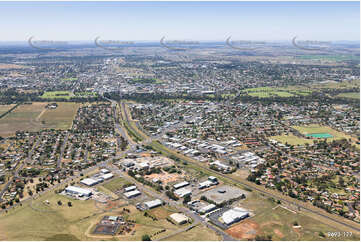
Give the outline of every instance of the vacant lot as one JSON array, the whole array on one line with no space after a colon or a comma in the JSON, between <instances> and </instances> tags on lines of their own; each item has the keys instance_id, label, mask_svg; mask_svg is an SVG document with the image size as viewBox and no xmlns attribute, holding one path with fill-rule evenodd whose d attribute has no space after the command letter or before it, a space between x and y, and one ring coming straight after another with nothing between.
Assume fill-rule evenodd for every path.
<instances>
[{"instance_id":1,"label":"vacant lot","mask_svg":"<svg viewBox=\"0 0 361 242\"><path fill-rule=\"evenodd\" d=\"M115 192L121 190L122 190L123 186L128 183L124 178L118 177L117 178L113 178L111 181L103 183L102 186L107 189L111 191L111 192Z\"/></svg>"},{"instance_id":2,"label":"vacant lot","mask_svg":"<svg viewBox=\"0 0 361 242\"><path fill-rule=\"evenodd\" d=\"M81 240L86 240L84 232L97 217L92 214L98 212L93 200L83 201L75 200L59 195L53 193L49 193L33 202L34 209L28 204L11 211L7 214L3 213L0 216L0 233L5 240L44 240L65 237L62 235L67 234L66 240L75 237ZM49 200L50 205L45 205L44 200ZM62 201L62 205L60 207L57 203L58 200ZM70 201L73 204L70 208L67 203ZM18 227L21 223L21 229ZM36 209L40 209L40 211L34 210Z\"/></svg>"},{"instance_id":3,"label":"vacant lot","mask_svg":"<svg viewBox=\"0 0 361 242\"><path fill-rule=\"evenodd\" d=\"M256 235L263 236L272 236L272 240L333 240L332 238L322 238L319 234L321 232L327 236L327 232L334 231L344 232L340 229L334 228L313 218L306 215L302 212L299 212L297 208L293 207L290 209L286 207L282 207L283 204L278 205L277 203L272 201L268 198L256 193L251 193L248 197L240 202L239 206L251 210L254 215L232 226L226 231L240 239L253 239ZM355 235L355 232L353 237L343 237L334 240L358 240L359 234ZM294 228L294 222L301 226L300 228Z\"/></svg>"},{"instance_id":4,"label":"vacant lot","mask_svg":"<svg viewBox=\"0 0 361 242\"><path fill-rule=\"evenodd\" d=\"M81 104L75 103L61 102L57 102L58 106L56 109L46 109L39 119L44 127L46 128L63 129L67 129L71 128L72 122L80 105Z\"/></svg>"},{"instance_id":5,"label":"vacant lot","mask_svg":"<svg viewBox=\"0 0 361 242\"><path fill-rule=\"evenodd\" d=\"M73 94L69 91L47 91L49 92L45 92L41 97L41 98L48 99L70 99L70 98Z\"/></svg>"},{"instance_id":6,"label":"vacant lot","mask_svg":"<svg viewBox=\"0 0 361 242\"><path fill-rule=\"evenodd\" d=\"M171 241L220 241L222 238L214 232L214 231L207 228L203 225L199 225L189 230L170 237L166 238L166 240Z\"/></svg>"},{"instance_id":7,"label":"vacant lot","mask_svg":"<svg viewBox=\"0 0 361 242\"><path fill-rule=\"evenodd\" d=\"M41 123L36 121L37 118L41 113L44 109L47 103L39 102L41 103L24 104L19 106L14 110L10 113L1 119L0 120L0 136L4 136L7 137L15 134L16 130L37 131L41 128Z\"/></svg>"}]
</instances>

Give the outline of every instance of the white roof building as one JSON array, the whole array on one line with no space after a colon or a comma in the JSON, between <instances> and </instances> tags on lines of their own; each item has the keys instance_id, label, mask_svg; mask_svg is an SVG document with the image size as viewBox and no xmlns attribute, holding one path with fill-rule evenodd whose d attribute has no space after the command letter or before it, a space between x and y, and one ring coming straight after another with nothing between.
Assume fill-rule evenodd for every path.
<instances>
[{"instance_id":1,"label":"white roof building","mask_svg":"<svg viewBox=\"0 0 361 242\"><path fill-rule=\"evenodd\" d=\"M106 180L110 179L115 176L111 173L107 173L102 175L101 174L101 179L102 177L105 181Z\"/></svg>"},{"instance_id":2,"label":"white roof building","mask_svg":"<svg viewBox=\"0 0 361 242\"><path fill-rule=\"evenodd\" d=\"M178 189L189 185L189 182L185 181L182 182L174 185L172 186L176 189Z\"/></svg>"},{"instance_id":3,"label":"white roof building","mask_svg":"<svg viewBox=\"0 0 361 242\"><path fill-rule=\"evenodd\" d=\"M137 189L138 188L134 185L132 186L127 187L123 190L125 190L125 192L129 192Z\"/></svg>"},{"instance_id":4,"label":"white roof building","mask_svg":"<svg viewBox=\"0 0 361 242\"><path fill-rule=\"evenodd\" d=\"M91 186L95 185L99 183L99 181L91 178L87 178L82 180L79 182L87 186Z\"/></svg>"},{"instance_id":5,"label":"white roof building","mask_svg":"<svg viewBox=\"0 0 361 242\"><path fill-rule=\"evenodd\" d=\"M151 201L145 202L144 203L144 204L147 209L151 209L162 205L163 203L163 201L159 199L156 199Z\"/></svg>"},{"instance_id":6,"label":"white roof building","mask_svg":"<svg viewBox=\"0 0 361 242\"><path fill-rule=\"evenodd\" d=\"M213 211L215 209L216 209L217 206L214 204L210 204L204 207L200 208L198 212L201 213L207 213Z\"/></svg>"},{"instance_id":7,"label":"white roof building","mask_svg":"<svg viewBox=\"0 0 361 242\"><path fill-rule=\"evenodd\" d=\"M170 218L176 222L177 224L181 224L185 223L189 221L189 218L183 214L181 213L174 213L170 215Z\"/></svg>"},{"instance_id":8,"label":"white roof building","mask_svg":"<svg viewBox=\"0 0 361 242\"><path fill-rule=\"evenodd\" d=\"M222 218L225 224L228 225L232 224L241 220L249 216L249 212L248 211L244 209L239 207L235 207L227 211L222 214Z\"/></svg>"},{"instance_id":9,"label":"white roof building","mask_svg":"<svg viewBox=\"0 0 361 242\"><path fill-rule=\"evenodd\" d=\"M81 196L85 196L89 197L92 193L92 191L91 190L78 187L74 186L69 186L64 190L68 193L77 195Z\"/></svg>"},{"instance_id":10,"label":"white roof building","mask_svg":"<svg viewBox=\"0 0 361 242\"><path fill-rule=\"evenodd\" d=\"M213 181L207 180L206 181L199 183L199 189L207 188L213 185L215 183L211 182Z\"/></svg>"},{"instance_id":11,"label":"white roof building","mask_svg":"<svg viewBox=\"0 0 361 242\"><path fill-rule=\"evenodd\" d=\"M174 191L174 194L181 198L185 196L190 195L192 194L192 190L191 189L181 188L182 189L178 189Z\"/></svg>"},{"instance_id":12,"label":"white roof building","mask_svg":"<svg viewBox=\"0 0 361 242\"><path fill-rule=\"evenodd\" d=\"M105 174L111 172L107 169L101 169L100 171Z\"/></svg>"},{"instance_id":13,"label":"white roof building","mask_svg":"<svg viewBox=\"0 0 361 242\"><path fill-rule=\"evenodd\" d=\"M128 199L131 198L135 197L141 194L142 193L138 190L132 190L134 191L126 192L124 193L124 197L125 195Z\"/></svg>"}]
</instances>

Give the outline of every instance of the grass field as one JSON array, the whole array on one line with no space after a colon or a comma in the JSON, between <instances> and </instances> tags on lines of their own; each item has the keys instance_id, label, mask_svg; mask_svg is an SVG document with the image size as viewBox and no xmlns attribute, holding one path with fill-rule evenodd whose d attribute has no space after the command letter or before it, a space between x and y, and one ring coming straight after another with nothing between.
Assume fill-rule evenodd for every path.
<instances>
[{"instance_id":1,"label":"grass field","mask_svg":"<svg viewBox=\"0 0 361 242\"><path fill-rule=\"evenodd\" d=\"M352 93L341 93L337 95L337 97L341 97L353 99L360 99L360 93L354 92L350 92Z\"/></svg>"},{"instance_id":2,"label":"grass field","mask_svg":"<svg viewBox=\"0 0 361 242\"><path fill-rule=\"evenodd\" d=\"M73 94L69 91L47 91L49 92L45 92L41 97L41 98L48 99L70 99L70 98L72 95Z\"/></svg>"},{"instance_id":3,"label":"grass field","mask_svg":"<svg viewBox=\"0 0 361 242\"><path fill-rule=\"evenodd\" d=\"M219 241L223 239L212 230L208 229L203 225L198 225L188 231L180 233L176 235L167 238L166 240L171 241Z\"/></svg>"},{"instance_id":4,"label":"grass field","mask_svg":"<svg viewBox=\"0 0 361 242\"><path fill-rule=\"evenodd\" d=\"M41 121L46 128L63 129L68 129L71 127L72 123L77 111L80 106L80 104L76 103L62 102L58 102L58 107L55 109L46 109L45 113L40 117L39 121Z\"/></svg>"},{"instance_id":5,"label":"grass field","mask_svg":"<svg viewBox=\"0 0 361 242\"><path fill-rule=\"evenodd\" d=\"M291 127L299 131L301 134L306 135L318 133L327 133L333 136L333 138L327 138L328 141L337 140L345 138L348 139L352 137L350 136L326 126L322 126L315 124L307 126L293 126Z\"/></svg>"},{"instance_id":6,"label":"grass field","mask_svg":"<svg viewBox=\"0 0 361 242\"><path fill-rule=\"evenodd\" d=\"M242 91L243 93L247 93L248 95L257 97L261 98L278 97L285 97L302 96L306 96L310 94L312 92L308 88L300 86L277 87L273 87L269 86L267 87L249 88Z\"/></svg>"},{"instance_id":7,"label":"grass field","mask_svg":"<svg viewBox=\"0 0 361 242\"><path fill-rule=\"evenodd\" d=\"M303 145L307 143L312 145L313 141L312 139L301 138L296 136L292 134L288 134L290 135L273 136L269 138L272 139L273 139L284 144L288 143L290 145Z\"/></svg>"},{"instance_id":8,"label":"grass field","mask_svg":"<svg viewBox=\"0 0 361 242\"><path fill-rule=\"evenodd\" d=\"M0 120L0 136L8 137L14 135L17 130L31 131L34 132L44 129L52 128L57 129L66 129L70 128L73 120L80 105L81 104L73 103L59 102L57 109L46 109L45 106L49 103L43 102L35 102L31 104L24 104L19 106L14 110Z\"/></svg>"},{"instance_id":9,"label":"grass field","mask_svg":"<svg viewBox=\"0 0 361 242\"><path fill-rule=\"evenodd\" d=\"M122 189L123 185L128 183L124 178L118 177L119 178L114 178L110 181L102 184L103 187L113 192L117 191L118 190Z\"/></svg>"},{"instance_id":10,"label":"grass field","mask_svg":"<svg viewBox=\"0 0 361 242\"><path fill-rule=\"evenodd\" d=\"M14 110L10 113L1 119L0 120L0 136L8 137L9 136L14 135L17 130L38 131L41 127L41 123L36 121L36 119L41 113L44 110L47 103L43 102L38 103L24 104L19 106Z\"/></svg>"},{"instance_id":11,"label":"grass field","mask_svg":"<svg viewBox=\"0 0 361 242\"><path fill-rule=\"evenodd\" d=\"M336 231L340 231L342 230L331 227L330 226L303 214L298 212L296 208L285 208L280 206L275 202L256 193L251 193L249 197L241 202L240 206L254 211L254 216L232 226L231 228L236 227L236 231L233 231L241 237L240 239L251 239L258 235L265 235L263 236L271 235L273 240L334 240L331 238L323 238L319 236L320 231L327 236L327 232ZM354 235L353 237L345 238L347 237L338 238L338 240L358 240L359 235ZM302 228L293 228L294 222L297 222Z\"/></svg>"},{"instance_id":12,"label":"grass field","mask_svg":"<svg viewBox=\"0 0 361 242\"><path fill-rule=\"evenodd\" d=\"M92 214L98 211L93 200L83 201L75 200L59 195L53 193L49 193L33 202L35 208L42 209L43 213L32 209L28 204L9 212L8 215L4 213L0 215L0 233L3 240L45 240L58 237L62 237L61 234L67 234L69 238L75 237L81 240L86 240L84 232L96 218ZM63 204L62 206L57 205L57 200L61 200ZM67 206L68 201L72 202L72 207ZM44 204L45 199L49 201L49 205ZM21 229L19 229L19 224L21 224Z\"/></svg>"},{"instance_id":13,"label":"grass field","mask_svg":"<svg viewBox=\"0 0 361 242\"><path fill-rule=\"evenodd\" d=\"M0 115L1 115L6 112L10 109L15 106L15 104L12 104L8 105L0 105Z\"/></svg>"}]
</instances>

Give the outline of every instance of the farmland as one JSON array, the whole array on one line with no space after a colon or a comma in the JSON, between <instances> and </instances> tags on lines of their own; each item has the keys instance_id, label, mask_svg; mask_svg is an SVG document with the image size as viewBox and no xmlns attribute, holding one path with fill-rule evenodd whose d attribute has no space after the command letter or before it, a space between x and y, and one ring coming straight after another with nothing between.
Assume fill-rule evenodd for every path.
<instances>
[{"instance_id":1,"label":"farmland","mask_svg":"<svg viewBox=\"0 0 361 242\"><path fill-rule=\"evenodd\" d=\"M76 103L58 102L58 107L55 109L46 109L45 113L40 117L39 122L40 120L45 127L45 128L64 129L68 129L71 127L72 121L73 120L80 105L80 104Z\"/></svg>"},{"instance_id":2,"label":"farmland","mask_svg":"<svg viewBox=\"0 0 361 242\"><path fill-rule=\"evenodd\" d=\"M10 109L15 106L15 104L12 104L8 105L0 105L0 115L1 115L6 112Z\"/></svg>"},{"instance_id":3,"label":"farmland","mask_svg":"<svg viewBox=\"0 0 361 242\"><path fill-rule=\"evenodd\" d=\"M18 107L13 111L1 119L0 120L0 136L10 136L14 134L18 130L37 131L41 128L41 124L35 120L41 113L44 110L47 103L41 102L40 103L24 104Z\"/></svg>"}]
</instances>

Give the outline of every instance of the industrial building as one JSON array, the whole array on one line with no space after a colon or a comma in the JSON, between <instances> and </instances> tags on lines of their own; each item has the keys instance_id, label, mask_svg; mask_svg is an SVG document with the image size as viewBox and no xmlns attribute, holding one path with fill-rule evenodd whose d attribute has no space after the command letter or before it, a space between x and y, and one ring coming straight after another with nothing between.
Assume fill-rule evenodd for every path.
<instances>
[{"instance_id":1,"label":"industrial building","mask_svg":"<svg viewBox=\"0 0 361 242\"><path fill-rule=\"evenodd\" d=\"M126 192L128 192L136 190L138 188L134 185L132 186L127 187L123 190Z\"/></svg>"},{"instance_id":2,"label":"industrial building","mask_svg":"<svg viewBox=\"0 0 361 242\"><path fill-rule=\"evenodd\" d=\"M125 191L124 196L129 199L137 196L141 194L142 193L138 190L132 190L134 191L126 192Z\"/></svg>"},{"instance_id":3,"label":"industrial building","mask_svg":"<svg viewBox=\"0 0 361 242\"><path fill-rule=\"evenodd\" d=\"M189 182L185 181L182 181L184 182L178 183L172 186L176 189L178 189L189 185Z\"/></svg>"},{"instance_id":4,"label":"industrial building","mask_svg":"<svg viewBox=\"0 0 361 242\"><path fill-rule=\"evenodd\" d=\"M185 196L190 195L192 194L192 190L191 189L181 188L182 189L178 189L174 191L174 194L179 197L181 198Z\"/></svg>"},{"instance_id":5,"label":"industrial building","mask_svg":"<svg viewBox=\"0 0 361 242\"><path fill-rule=\"evenodd\" d=\"M87 178L82 180L79 182L87 186L92 186L97 184L101 181L97 179Z\"/></svg>"},{"instance_id":6,"label":"industrial building","mask_svg":"<svg viewBox=\"0 0 361 242\"><path fill-rule=\"evenodd\" d=\"M159 199L156 199L151 201L145 202L144 203L144 204L146 208L147 209L151 209L162 205L163 203L163 201Z\"/></svg>"},{"instance_id":7,"label":"industrial building","mask_svg":"<svg viewBox=\"0 0 361 242\"><path fill-rule=\"evenodd\" d=\"M170 217L175 223L179 224L183 224L188 222L189 220L189 218L183 214L181 213L174 213L170 215Z\"/></svg>"},{"instance_id":8,"label":"industrial building","mask_svg":"<svg viewBox=\"0 0 361 242\"><path fill-rule=\"evenodd\" d=\"M90 197L92 195L92 191L91 190L78 187L74 186L68 186L65 190L66 193L72 195L83 196Z\"/></svg>"},{"instance_id":9,"label":"industrial building","mask_svg":"<svg viewBox=\"0 0 361 242\"><path fill-rule=\"evenodd\" d=\"M228 226L241 220L244 219L249 216L249 212L248 211L244 209L239 207L235 207L227 211L222 214L222 219L224 223L224 224L228 225Z\"/></svg>"}]
</instances>

